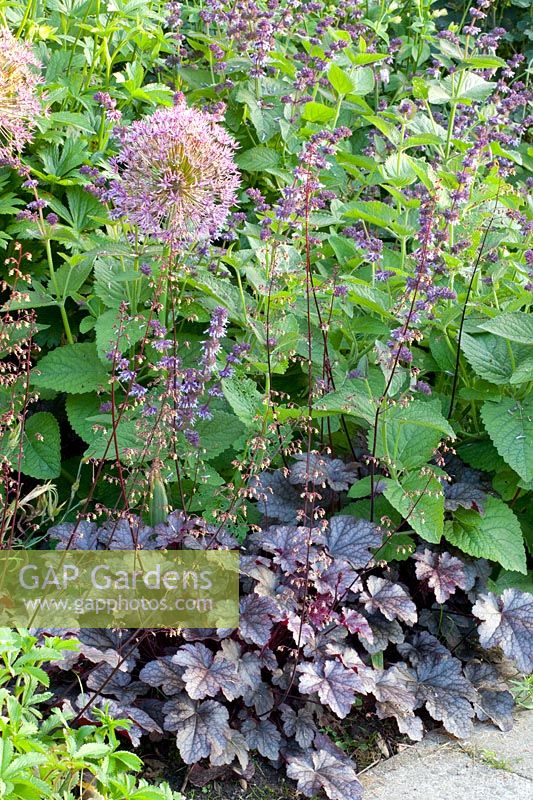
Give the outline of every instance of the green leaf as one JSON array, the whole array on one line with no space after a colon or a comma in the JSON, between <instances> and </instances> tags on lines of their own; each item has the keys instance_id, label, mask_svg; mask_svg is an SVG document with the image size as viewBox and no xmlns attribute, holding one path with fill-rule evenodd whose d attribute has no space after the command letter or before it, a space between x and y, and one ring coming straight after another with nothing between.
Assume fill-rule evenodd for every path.
<instances>
[{"instance_id":1,"label":"green leaf","mask_svg":"<svg viewBox=\"0 0 533 800\"><path fill-rule=\"evenodd\" d=\"M444 521L444 498L441 483L435 478L412 473L400 482L388 480L384 495L389 502L402 516L419 536L431 543L439 543L443 533Z\"/></svg>"},{"instance_id":2,"label":"green leaf","mask_svg":"<svg viewBox=\"0 0 533 800\"><path fill-rule=\"evenodd\" d=\"M87 279L92 270L92 264L87 260L79 262L79 257L73 257L58 269L55 276L55 285L51 280L48 286L48 290L55 292L55 286L57 286L58 298L63 299L73 296L80 288Z\"/></svg>"},{"instance_id":3,"label":"green leaf","mask_svg":"<svg viewBox=\"0 0 533 800\"><path fill-rule=\"evenodd\" d=\"M80 395L68 395L66 402L66 411L69 422L76 434L87 443L93 442L96 434L93 429L94 423L89 421L90 418L95 416L100 412L100 408L105 398L92 393Z\"/></svg>"},{"instance_id":4,"label":"green leaf","mask_svg":"<svg viewBox=\"0 0 533 800\"><path fill-rule=\"evenodd\" d=\"M506 344L502 339L491 334L485 334L473 336L463 333L461 340L461 348L468 361L476 374L488 381L497 385L503 385L509 382L513 370Z\"/></svg>"},{"instance_id":5,"label":"green leaf","mask_svg":"<svg viewBox=\"0 0 533 800\"><path fill-rule=\"evenodd\" d=\"M343 96L353 91L354 87L354 84L349 75L343 70L335 64L331 64L328 74L328 80L339 95Z\"/></svg>"},{"instance_id":6,"label":"green leaf","mask_svg":"<svg viewBox=\"0 0 533 800\"><path fill-rule=\"evenodd\" d=\"M315 101L310 101L305 104L303 109L302 116L306 121L321 123L327 122L335 116L335 109Z\"/></svg>"},{"instance_id":7,"label":"green leaf","mask_svg":"<svg viewBox=\"0 0 533 800\"><path fill-rule=\"evenodd\" d=\"M464 443L458 447L458 454L462 460L472 467L487 472L495 472L505 468L505 463L490 440L491 439L485 438Z\"/></svg>"},{"instance_id":8,"label":"green leaf","mask_svg":"<svg viewBox=\"0 0 533 800\"><path fill-rule=\"evenodd\" d=\"M210 420L201 421L194 427L200 437L200 448L206 450L205 460L210 460L217 457L225 451L236 445L245 432L245 426L236 415L223 411L216 410Z\"/></svg>"},{"instance_id":9,"label":"green leaf","mask_svg":"<svg viewBox=\"0 0 533 800\"><path fill-rule=\"evenodd\" d=\"M483 323L478 326L484 330L510 340L525 344L533 344L533 316L522 312L514 312L512 313L503 313L492 319Z\"/></svg>"},{"instance_id":10,"label":"green leaf","mask_svg":"<svg viewBox=\"0 0 533 800\"><path fill-rule=\"evenodd\" d=\"M350 76L353 83L353 88L350 94L359 96L363 96L373 91L375 82L374 73L371 67L359 67L351 71Z\"/></svg>"},{"instance_id":11,"label":"green leaf","mask_svg":"<svg viewBox=\"0 0 533 800\"><path fill-rule=\"evenodd\" d=\"M381 414L376 445L376 457L385 459L390 458L397 468L414 469L427 463L443 438L455 439L454 431L441 413L439 400L433 400L428 402L415 400L403 407L399 404L389 408ZM372 447L373 433L369 432L369 447Z\"/></svg>"},{"instance_id":12,"label":"green leaf","mask_svg":"<svg viewBox=\"0 0 533 800\"><path fill-rule=\"evenodd\" d=\"M97 390L107 385L108 375L98 356L95 343L77 343L57 348L44 356L38 363L32 374L33 384L39 388L52 389L56 391L77 394L81 394Z\"/></svg>"},{"instance_id":13,"label":"green leaf","mask_svg":"<svg viewBox=\"0 0 533 800\"><path fill-rule=\"evenodd\" d=\"M384 561L388 563L394 561L404 561L408 559L416 549L416 545L412 537L405 533L394 533L390 538L386 539L385 543L382 547L375 551L377 561Z\"/></svg>"},{"instance_id":14,"label":"green leaf","mask_svg":"<svg viewBox=\"0 0 533 800\"><path fill-rule=\"evenodd\" d=\"M121 334L119 338L118 331L120 327L119 312L114 309L110 309L98 317L95 324L96 340L98 355L102 362L107 365L111 363L107 358L107 353L114 352L117 348L120 355L141 340L146 330L146 319L133 319L129 320L121 326Z\"/></svg>"},{"instance_id":15,"label":"green leaf","mask_svg":"<svg viewBox=\"0 0 533 800\"><path fill-rule=\"evenodd\" d=\"M263 397L259 392L254 381L248 378L235 377L230 379L223 379L222 386L224 394L228 402L237 416L247 427L253 425L256 415L264 413Z\"/></svg>"},{"instance_id":16,"label":"green leaf","mask_svg":"<svg viewBox=\"0 0 533 800\"><path fill-rule=\"evenodd\" d=\"M485 506L485 513L481 515L474 511L460 508L455 514L453 521L446 525L445 536L448 541L468 554L477 558L485 558L499 563L506 569L526 574L526 557L521 529L518 520L510 508L503 501L488 495Z\"/></svg>"},{"instance_id":17,"label":"green leaf","mask_svg":"<svg viewBox=\"0 0 533 800\"><path fill-rule=\"evenodd\" d=\"M313 415L322 416L326 416L339 414L359 417L372 424L374 420L376 409L371 397L348 383L340 388L321 397L315 402L313 410Z\"/></svg>"},{"instance_id":18,"label":"green leaf","mask_svg":"<svg viewBox=\"0 0 533 800\"><path fill-rule=\"evenodd\" d=\"M516 369L513 372L510 379L510 384L517 385L533 380L533 357L526 359L517 365Z\"/></svg>"},{"instance_id":19,"label":"green leaf","mask_svg":"<svg viewBox=\"0 0 533 800\"><path fill-rule=\"evenodd\" d=\"M512 469L526 482L533 480L533 398L522 402L505 397L497 403L488 401L481 407L481 416L485 427L499 454Z\"/></svg>"},{"instance_id":20,"label":"green leaf","mask_svg":"<svg viewBox=\"0 0 533 800\"><path fill-rule=\"evenodd\" d=\"M265 146L256 146L238 155L235 160L238 166L242 169L251 172L260 172L265 171L269 173L270 169L279 167L280 163L280 154L275 150Z\"/></svg>"},{"instance_id":21,"label":"green leaf","mask_svg":"<svg viewBox=\"0 0 533 800\"><path fill-rule=\"evenodd\" d=\"M21 469L24 474L37 479L50 479L58 477L61 471L60 442L60 435L59 426L53 414L46 412L37 412L27 418L24 430L24 434Z\"/></svg>"},{"instance_id":22,"label":"green leaf","mask_svg":"<svg viewBox=\"0 0 533 800\"><path fill-rule=\"evenodd\" d=\"M503 59L493 55L470 55L463 63L474 68L483 70L486 69L496 69L500 67L506 67L506 61Z\"/></svg>"}]
</instances>

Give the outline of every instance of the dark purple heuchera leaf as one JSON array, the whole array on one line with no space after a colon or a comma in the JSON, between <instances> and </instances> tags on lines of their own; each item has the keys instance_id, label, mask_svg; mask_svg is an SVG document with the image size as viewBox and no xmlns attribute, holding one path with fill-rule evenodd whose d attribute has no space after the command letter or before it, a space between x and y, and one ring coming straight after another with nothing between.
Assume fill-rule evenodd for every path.
<instances>
[{"instance_id":1,"label":"dark purple heuchera leaf","mask_svg":"<svg viewBox=\"0 0 533 800\"><path fill-rule=\"evenodd\" d=\"M418 741L422 739L423 733L422 721L414 713L416 702L416 683L413 679L412 673L404 666L394 665L388 669L376 671L375 686L373 693L377 701L376 710L378 717L382 719L393 716L397 721L398 727L401 732L406 734L412 739Z\"/></svg>"},{"instance_id":2,"label":"dark purple heuchera leaf","mask_svg":"<svg viewBox=\"0 0 533 800\"><path fill-rule=\"evenodd\" d=\"M149 662L140 670L139 678L151 687L161 687L164 695L173 695L181 692L184 687L183 674L183 669L175 660L174 656L163 656L155 660Z\"/></svg>"},{"instance_id":3,"label":"dark purple heuchera leaf","mask_svg":"<svg viewBox=\"0 0 533 800\"><path fill-rule=\"evenodd\" d=\"M397 648L401 655L408 659L411 664L414 665L421 663L431 658L446 658L451 655L449 650L433 635L425 631L414 633L409 642L399 643Z\"/></svg>"},{"instance_id":4,"label":"dark purple heuchera leaf","mask_svg":"<svg viewBox=\"0 0 533 800\"><path fill-rule=\"evenodd\" d=\"M304 694L318 693L320 700L330 708L340 718L346 717L352 707L357 690L365 694L365 688L359 676L353 671L345 668L338 661L331 660L323 662L311 663L307 662L299 665L297 669L300 674L299 685L300 692Z\"/></svg>"},{"instance_id":5,"label":"dark purple heuchera leaf","mask_svg":"<svg viewBox=\"0 0 533 800\"><path fill-rule=\"evenodd\" d=\"M273 621L279 619L279 611L275 602L270 597L263 597L256 594L251 594L241 599L240 606L240 632L242 637L247 641L251 642L260 646L264 646L268 643L273 625Z\"/></svg>"},{"instance_id":6,"label":"dark purple heuchera leaf","mask_svg":"<svg viewBox=\"0 0 533 800\"><path fill-rule=\"evenodd\" d=\"M73 523L62 523L50 528L48 532L49 536L52 541L57 540L56 550L70 549L75 550L96 550L98 546L98 536L99 532L95 523L84 520L80 520L76 525Z\"/></svg>"},{"instance_id":7,"label":"dark purple heuchera leaf","mask_svg":"<svg viewBox=\"0 0 533 800\"><path fill-rule=\"evenodd\" d=\"M379 527L371 522L346 515L339 515L330 519L325 535L326 547L331 557L345 560L355 569L364 567L372 560L371 548L379 547L382 541L382 533Z\"/></svg>"},{"instance_id":8,"label":"dark purple heuchera leaf","mask_svg":"<svg viewBox=\"0 0 533 800\"><path fill-rule=\"evenodd\" d=\"M448 731L459 738L466 738L470 735L474 713L471 702L477 700L477 692L469 680L463 675L461 662L455 658L441 645L429 634L421 634L424 640L407 655L413 666L413 675L417 680L415 709L424 705L433 718L442 722Z\"/></svg>"},{"instance_id":9,"label":"dark purple heuchera leaf","mask_svg":"<svg viewBox=\"0 0 533 800\"><path fill-rule=\"evenodd\" d=\"M284 572L294 573L299 566L306 563L308 551L308 547L320 537L320 531L309 531L309 527L297 526L273 526L253 537L259 542L262 549L274 555L273 562L279 565Z\"/></svg>"},{"instance_id":10,"label":"dark purple heuchera leaf","mask_svg":"<svg viewBox=\"0 0 533 800\"><path fill-rule=\"evenodd\" d=\"M173 657L174 663L186 667L183 677L188 695L193 699L202 699L215 696L220 690L228 700L233 700L243 692L239 690L236 666L219 655L214 656L212 652L201 643L183 645Z\"/></svg>"},{"instance_id":11,"label":"dark purple heuchera leaf","mask_svg":"<svg viewBox=\"0 0 533 800\"><path fill-rule=\"evenodd\" d=\"M367 615L367 618L373 633L373 637L372 641L368 640L361 632L358 637L364 647L371 655L385 650L390 642L395 644L399 644L403 642L405 637L402 629L397 620L389 621L382 614L378 613L379 614Z\"/></svg>"},{"instance_id":12,"label":"dark purple heuchera leaf","mask_svg":"<svg viewBox=\"0 0 533 800\"><path fill-rule=\"evenodd\" d=\"M379 611L390 621L398 618L410 625L414 624L417 620L416 606L409 597L407 593L400 585L376 576L370 576L367 581L368 592L364 592L360 598L368 612L373 613Z\"/></svg>"},{"instance_id":13,"label":"dark purple heuchera leaf","mask_svg":"<svg viewBox=\"0 0 533 800\"><path fill-rule=\"evenodd\" d=\"M134 702L139 695L144 693L146 689L145 684L141 681L132 681L130 674L116 669L104 663L92 670L86 681L86 685L90 688L102 694L113 694L121 704L126 706Z\"/></svg>"},{"instance_id":14,"label":"dark purple heuchera leaf","mask_svg":"<svg viewBox=\"0 0 533 800\"><path fill-rule=\"evenodd\" d=\"M480 596L472 609L474 616L484 621L478 627L480 643L484 648L500 647L506 656L515 662L518 668L527 675L533 671L533 595L511 588L504 591L500 597L490 593Z\"/></svg>"},{"instance_id":15,"label":"dark purple heuchera leaf","mask_svg":"<svg viewBox=\"0 0 533 800\"><path fill-rule=\"evenodd\" d=\"M458 587L465 590L469 584L462 561L447 552L439 554L426 548L421 552L414 553L412 557L417 561L416 568L416 575L419 581L426 582L434 591L437 603L445 603Z\"/></svg>"},{"instance_id":16,"label":"dark purple heuchera leaf","mask_svg":"<svg viewBox=\"0 0 533 800\"><path fill-rule=\"evenodd\" d=\"M125 630L117 631L102 629L86 628L79 630L80 654L94 663L104 662L113 667L117 666L122 671L129 672L133 670L139 655L138 649L128 642L132 632Z\"/></svg>"},{"instance_id":17,"label":"dark purple heuchera leaf","mask_svg":"<svg viewBox=\"0 0 533 800\"><path fill-rule=\"evenodd\" d=\"M335 747L324 735L316 735L313 750L296 754L289 754L287 758L287 775L297 781L298 791L311 798L323 790L330 800L362 800L363 796L362 786L358 780L354 764L340 749Z\"/></svg>"},{"instance_id":18,"label":"dark purple heuchera leaf","mask_svg":"<svg viewBox=\"0 0 533 800\"><path fill-rule=\"evenodd\" d=\"M277 761L282 740L281 735L273 723L266 719L254 720L256 719L247 719L242 724L241 729L250 748L256 750L263 756L273 761Z\"/></svg>"},{"instance_id":19,"label":"dark purple heuchera leaf","mask_svg":"<svg viewBox=\"0 0 533 800\"><path fill-rule=\"evenodd\" d=\"M444 496L444 504L445 510L454 511L461 507L477 511L482 514L484 512L484 508L487 495L484 491L474 484L462 482L451 484L445 482L443 486Z\"/></svg>"},{"instance_id":20,"label":"dark purple heuchera leaf","mask_svg":"<svg viewBox=\"0 0 533 800\"><path fill-rule=\"evenodd\" d=\"M123 550L154 549L154 538L153 529L143 524L141 520L137 518L132 518L131 520L121 519L114 521L109 521L104 524L99 531L98 536L99 541L105 550Z\"/></svg>"},{"instance_id":21,"label":"dark purple heuchera leaf","mask_svg":"<svg viewBox=\"0 0 533 800\"><path fill-rule=\"evenodd\" d=\"M282 470L277 470L271 473L265 471L250 481L250 487L257 500L258 511L266 518L272 520L278 520L283 523L296 523L298 519L298 512L304 508L304 500L300 497L301 493L292 486L284 475Z\"/></svg>"},{"instance_id":22,"label":"dark purple heuchera leaf","mask_svg":"<svg viewBox=\"0 0 533 800\"><path fill-rule=\"evenodd\" d=\"M374 635L371 627L366 617L353 609L342 608L341 624L345 626L350 633L355 634L359 634L366 640L371 643L374 641Z\"/></svg>"},{"instance_id":23,"label":"dark purple heuchera leaf","mask_svg":"<svg viewBox=\"0 0 533 800\"><path fill-rule=\"evenodd\" d=\"M478 660L472 660L464 668L465 674L477 690L478 699L475 703L476 715L482 721L491 720L503 731L509 731L513 725L513 718L512 713L514 706L514 700L512 695L506 688L506 684L492 665Z\"/></svg>"},{"instance_id":24,"label":"dark purple heuchera leaf","mask_svg":"<svg viewBox=\"0 0 533 800\"><path fill-rule=\"evenodd\" d=\"M299 746L305 750L311 746L315 737L317 730L315 723L313 705L307 704L301 708L296 712L293 708L285 704L280 707L283 724L283 730L288 737L294 737Z\"/></svg>"},{"instance_id":25,"label":"dark purple heuchera leaf","mask_svg":"<svg viewBox=\"0 0 533 800\"><path fill-rule=\"evenodd\" d=\"M357 479L357 464L346 464L340 458L332 459L327 456L316 453L302 453L294 456L297 463L292 466L290 470L289 480L291 484L300 484L305 485L309 483L319 486L327 486L334 491L338 492L347 490L351 484L355 483Z\"/></svg>"},{"instance_id":26,"label":"dark purple heuchera leaf","mask_svg":"<svg viewBox=\"0 0 533 800\"><path fill-rule=\"evenodd\" d=\"M165 716L165 730L176 732L176 742L181 756L186 764L191 764L203 758L209 757L213 748L219 753L224 751L231 736L230 729L228 722L229 717L227 709L219 703L213 700L207 700L202 702L194 701L184 693L177 698L166 703L163 709Z\"/></svg>"},{"instance_id":27,"label":"dark purple heuchera leaf","mask_svg":"<svg viewBox=\"0 0 533 800\"><path fill-rule=\"evenodd\" d=\"M156 548L165 549L182 543L184 536L194 525L194 521L190 518L181 510L177 510L170 513L165 521L156 525L153 530L155 537L155 544Z\"/></svg>"}]
</instances>

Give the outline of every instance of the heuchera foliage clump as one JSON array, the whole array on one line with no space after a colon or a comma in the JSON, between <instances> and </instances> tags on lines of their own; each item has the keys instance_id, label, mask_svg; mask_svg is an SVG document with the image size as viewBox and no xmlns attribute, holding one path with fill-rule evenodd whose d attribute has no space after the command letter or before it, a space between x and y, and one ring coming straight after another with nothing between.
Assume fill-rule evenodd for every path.
<instances>
[{"instance_id":1,"label":"heuchera foliage clump","mask_svg":"<svg viewBox=\"0 0 533 800\"><path fill-rule=\"evenodd\" d=\"M322 518L315 514L310 523L287 520L291 495L276 487L294 487L296 498L313 485L327 497L326 509L330 512L357 478L353 465L317 453L301 454L287 473L264 473L254 484L260 507L269 514L260 530L248 537L242 549L240 621L239 630L185 630L162 639L147 632L81 630L81 653L58 666L75 670L83 677L85 692L67 698L82 719L111 698L117 715L133 720L132 740L144 733L172 733L184 763L194 765L190 778L197 783L233 772L249 777L253 770L250 754L256 752L276 764L283 761L302 792L310 797L322 788L332 800L361 797L355 764L323 733L331 714L343 720L358 701L382 719L394 717L401 732L418 741L430 717L458 737L469 737L474 719L490 720L504 731L512 726L513 699L487 651L497 647L525 673L533 669L533 596L513 588L498 597L487 589L488 564L443 547L423 545L409 554L394 530L341 511ZM175 511L155 528L131 518L105 524L81 523L71 546L85 548L238 548L238 543L227 531ZM61 547L72 541L73 523L52 527L50 537ZM398 548L387 564L379 559L383 548ZM481 500L477 495L464 503L474 509Z\"/></svg>"}]
</instances>

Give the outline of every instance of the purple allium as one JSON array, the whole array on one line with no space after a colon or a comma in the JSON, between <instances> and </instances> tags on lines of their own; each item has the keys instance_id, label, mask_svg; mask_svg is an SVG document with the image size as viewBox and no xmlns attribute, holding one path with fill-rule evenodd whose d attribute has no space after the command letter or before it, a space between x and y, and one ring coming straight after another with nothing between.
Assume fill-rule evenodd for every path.
<instances>
[{"instance_id":1,"label":"purple allium","mask_svg":"<svg viewBox=\"0 0 533 800\"><path fill-rule=\"evenodd\" d=\"M120 151L114 162L119 176L112 181L106 197L114 206L113 217L118 218L125 217L131 224L136 225L145 233L173 243L212 239L222 228L236 199L239 175L232 155L238 144L209 114L186 106L181 102L172 107L159 109L151 116L135 122L123 131Z\"/></svg>"},{"instance_id":2,"label":"purple allium","mask_svg":"<svg viewBox=\"0 0 533 800\"><path fill-rule=\"evenodd\" d=\"M18 41L7 28L0 28L0 159L10 162L32 138L32 133L37 117L41 111L41 105L36 93L37 85L41 82L37 71L40 65L28 44Z\"/></svg>"}]
</instances>

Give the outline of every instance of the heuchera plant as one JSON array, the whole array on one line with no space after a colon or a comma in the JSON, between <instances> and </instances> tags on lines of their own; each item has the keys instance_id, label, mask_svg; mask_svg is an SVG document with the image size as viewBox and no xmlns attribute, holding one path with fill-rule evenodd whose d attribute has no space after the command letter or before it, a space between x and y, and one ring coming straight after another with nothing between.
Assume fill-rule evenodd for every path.
<instances>
[{"instance_id":1,"label":"heuchera plant","mask_svg":"<svg viewBox=\"0 0 533 800\"><path fill-rule=\"evenodd\" d=\"M316 453L302 454L289 470L260 475L252 489L263 513L264 527L247 538L242 555L242 593L239 630L186 630L155 641L149 631L80 631L81 653L57 666L75 670L83 679L86 691L67 700L83 720L110 697L114 714L131 719L134 725L129 734L135 742L142 733L174 733L180 756L191 767L190 780L199 783L234 772L249 777L253 770L250 753L255 751L276 764L283 761L305 795L311 796L323 789L332 800L362 797L354 763L322 732L330 713L344 720L358 698L381 718L394 717L401 732L418 741L429 715L457 737L469 737L474 718L493 721L503 731L512 726L513 698L486 651L498 647L523 673L533 670L533 596L510 587L497 596L486 588L490 567L486 561L467 559L457 549L422 544L413 550L412 541L391 525L377 524L337 509L345 502L346 490L359 484L354 465ZM175 511L155 528L130 518L98 527L93 523L81 523L73 539L74 524L62 524L49 530L59 547L116 548L238 547L228 532ZM477 488L469 498L468 484L446 483L451 509L460 504L478 516L490 498ZM298 507L301 496L313 497L315 505L307 523Z\"/></svg>"}]
</instances>

